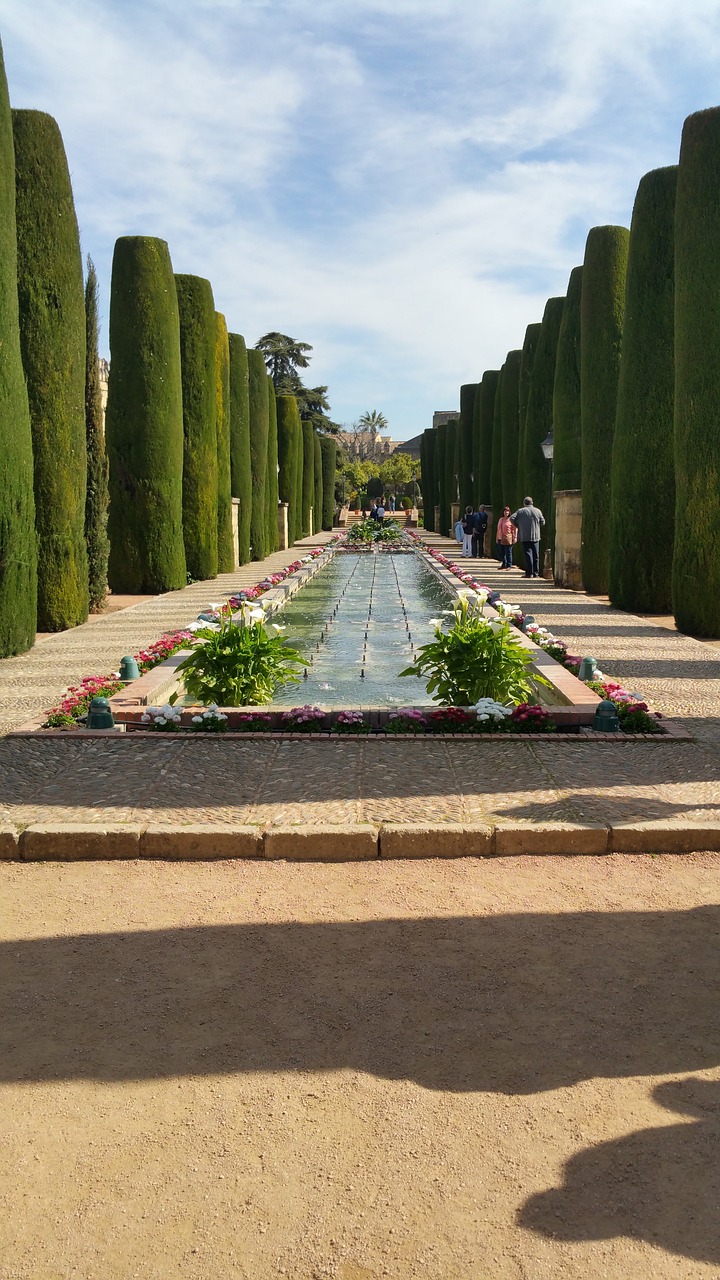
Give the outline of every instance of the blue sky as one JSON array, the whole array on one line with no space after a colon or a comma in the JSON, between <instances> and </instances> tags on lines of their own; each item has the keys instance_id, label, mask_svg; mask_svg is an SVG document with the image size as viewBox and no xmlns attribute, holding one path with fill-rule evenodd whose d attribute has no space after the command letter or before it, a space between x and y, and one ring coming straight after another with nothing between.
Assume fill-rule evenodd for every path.
<instances>
[{"instance_id":1,"label":"blue sky","mask_svg":"<svg viewBox=\"0 0 720 1280\"><path fill-rule=\"evenodd\" d=\"M100 281L105 345L113 244L119 234L149 234L168 240L175 270L207 276L230 327L253 344L265 330L279 330L314 345L309 381L327 384L334 418L347 424L373 407L385 412L395 439L407 439L430 424L433 409L457 407L460 383L477 380L522 342L527 324L540 319L547 296L562 294L592 225L629 222L638 181L651 168L677 162L683 120L689 113L720 101L720 9L715 0L336 0L35 0L0 0L0 27L12 104L51 112L61 126L71 169L83 250L94 258Z\"/></svg>"}]
</instances>

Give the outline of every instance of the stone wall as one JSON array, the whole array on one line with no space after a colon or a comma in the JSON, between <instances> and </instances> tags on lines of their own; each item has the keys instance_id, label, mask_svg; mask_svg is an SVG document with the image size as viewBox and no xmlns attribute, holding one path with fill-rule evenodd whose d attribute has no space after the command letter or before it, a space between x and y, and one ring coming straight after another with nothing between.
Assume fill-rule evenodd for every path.
<instances>
[{"instance_id":1,"label":"stone wall","mask_svg":"<svg viewBox=\"0 0 720 1280\"><path fill-rule=\"evenodd\" d=\"M582 563L581 544L582 522L582 496L579 490L555 492L555 543L554 578L557 585L576 590L582 590Z\"/></svg>"}]
</instances>

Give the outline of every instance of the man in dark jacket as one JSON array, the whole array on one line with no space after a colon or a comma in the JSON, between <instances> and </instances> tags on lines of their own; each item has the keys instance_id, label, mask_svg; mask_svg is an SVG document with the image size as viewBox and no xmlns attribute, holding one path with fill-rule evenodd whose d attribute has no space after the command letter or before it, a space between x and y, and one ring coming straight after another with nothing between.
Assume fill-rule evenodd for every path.
<instances>
[{"instance_id":1,"label":"man in dark jacket","mask_svg":"<svg viewBox=\"0 0 720 1280\"><path fill-rule=\"evenodd\" d=\"M473 519L474 523L472 555L479 558L484 557L484 540L488 522L488 517L484 507L482 504L474 514Z\"/></svg>"},{"instance_id":2,"label":"man in dark jacket","mask_svg":"<svg viewBox=\"0 0 720 1280\"><path fill-rule=\"evenodd\" d=\"M539 545L541 534L541 528L546 524L542 511L533 505L532 497L528 496L524 498L523 506L510 516L510 520L518 528L518 537L524 547L525 563L525 578L539 578Z\"/></svg>"}]
</instances>

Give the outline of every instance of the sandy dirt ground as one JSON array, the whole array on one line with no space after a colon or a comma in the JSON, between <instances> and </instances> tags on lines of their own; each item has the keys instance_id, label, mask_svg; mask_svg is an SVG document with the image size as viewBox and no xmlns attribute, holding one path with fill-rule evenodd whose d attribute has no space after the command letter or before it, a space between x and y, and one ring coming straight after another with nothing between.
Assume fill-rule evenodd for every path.
<instances>
[{"instance_id":1,"label":"sandy dirt ground","mask_svg":"<svg viewBox=\"0 0 720 1280\"><path fill-rule=\"evenodd\" d=\"M0 1277L4 1280L230 1280L284 1276L306 1280L422 1277L426 1280L541 1280L545 1277L669 1278L720 1277L720 1017L720 857L699 855L679 858L527 859L382 864L8 864L0 866L0 1137Z\"/></svg>"}]
</instances>

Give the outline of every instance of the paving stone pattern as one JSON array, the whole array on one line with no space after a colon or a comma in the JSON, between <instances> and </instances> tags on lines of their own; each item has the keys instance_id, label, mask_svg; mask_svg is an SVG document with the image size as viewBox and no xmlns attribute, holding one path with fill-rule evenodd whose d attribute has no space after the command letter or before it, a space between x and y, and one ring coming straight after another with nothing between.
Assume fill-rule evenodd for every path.
<instances>
[{"instance_id":1,"label":"paving stone pattern","mask_svg":"<svg viewBox=\"0 0 720 1280\"><path fill-rule=\"evenodd\" d=\"M274 740L187 739L133 742L120 738L0 738L0 824L156 822L277 826L379 823L474 824L497 821L532 825L541 822L720 822L720 650L648 620L614 610L607 601L556 588L544 580L526 580L518 571L500 572L494 560L468 563L473 573L567 641L576 652L595 656L603 670L685 725L696 740L676 743L623 740L605 744L558 742L547 739L505 741L396 739ZM297 557L298 547L209 582L196 584L43 640L28 654L0 661L0 734L56 703L65 687L87 674L116 670L120 657L189 622L206 603L223 598ZM456 557L460 549L448 539L424 534L425 541ZM330 535L321 535L300 545L320 545Z\"/></svg>"}]
</instances>

